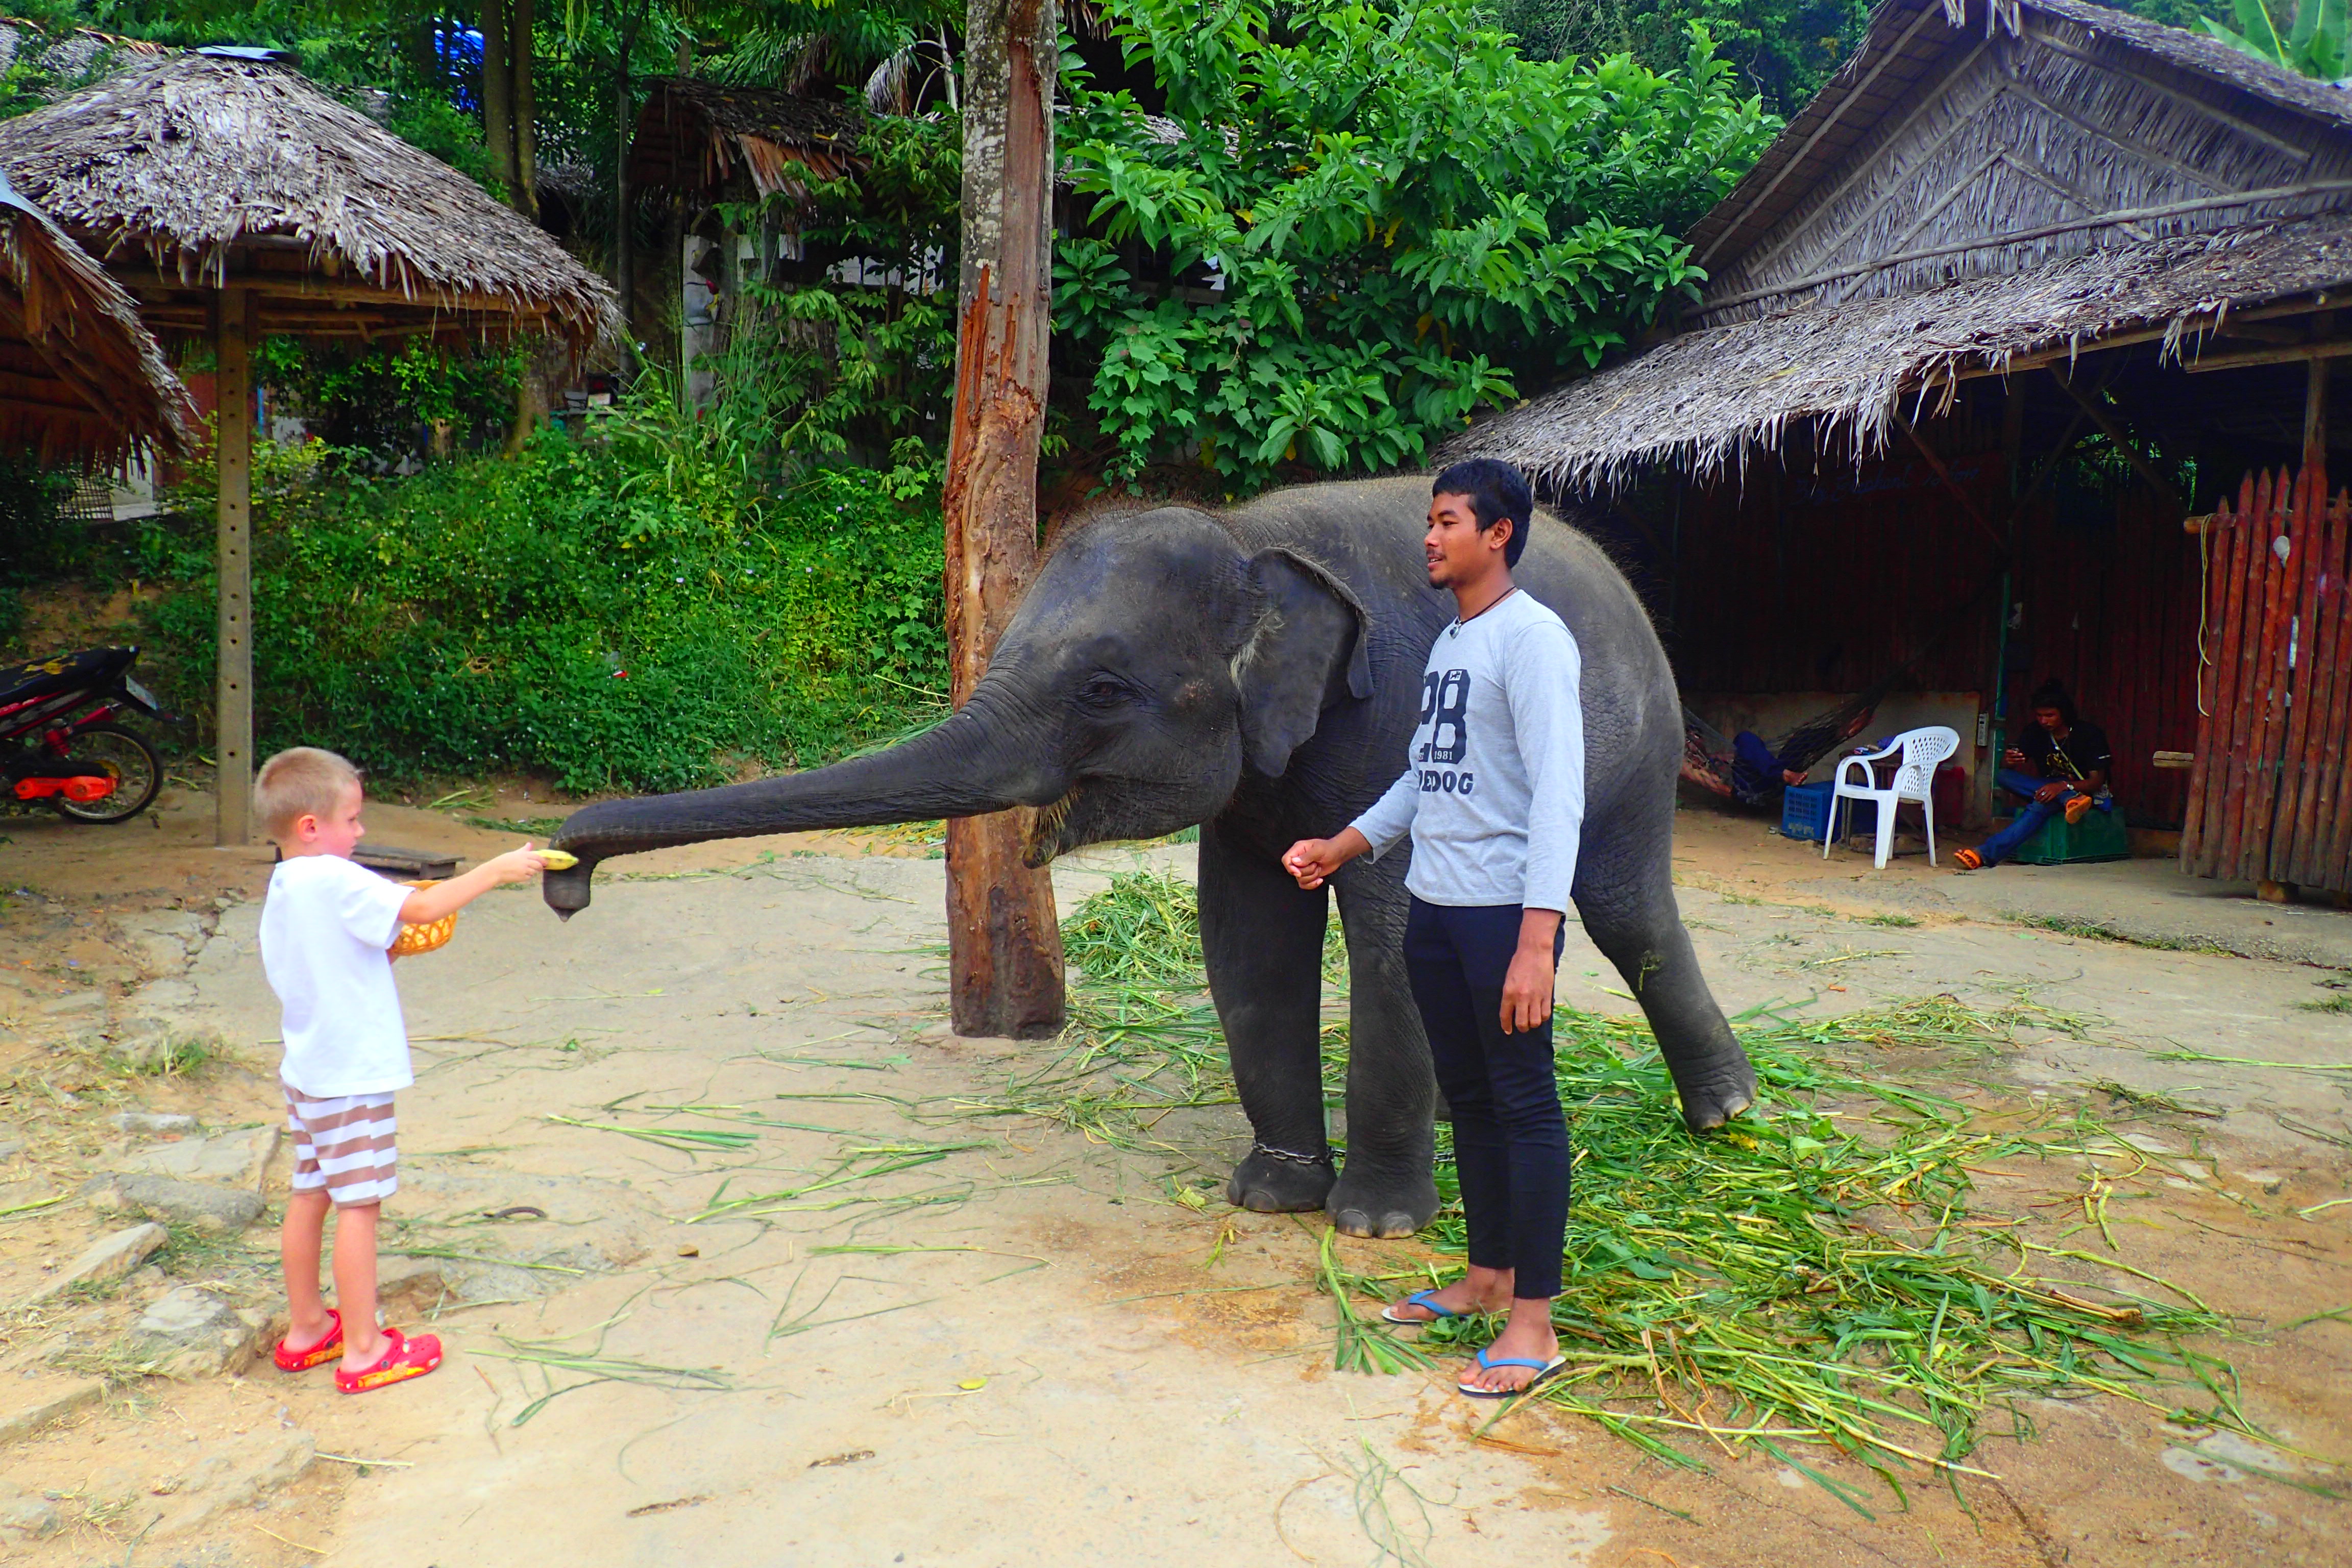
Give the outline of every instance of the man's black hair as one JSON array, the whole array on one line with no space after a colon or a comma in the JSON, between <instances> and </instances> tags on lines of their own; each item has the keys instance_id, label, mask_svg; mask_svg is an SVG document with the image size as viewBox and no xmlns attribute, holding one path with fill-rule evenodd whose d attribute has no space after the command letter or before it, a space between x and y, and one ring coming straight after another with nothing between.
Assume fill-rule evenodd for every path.
<instances>
[{"instance_id":1,"label":"man's black hair","mask_svg":"<svg viewBox=\"0 0 2352 1568\"><path fill-rule=\"evenodd\" d=\"M2053 677L2034 691L2029 702L2030 710L2050 708L2057 710L2065 724L2071 729L2078 721L2078 715L2073 700L2061 682Z\"/></svg>"},{"instance_id":2,"label":"man's black hair","mask_svg":"<svg viewBox=\"0 0 2352 1568\"><path fill-rule=\"evenodd\" d=\"M1510 519L1516 527L1505 548L1507 565L1517 566L1528 540L1533 500L1529 486L1516 466L1497 459L1480 458L1455 463L1440 473L1433 484L1433 495L1458 495L1469 500L1480 531L1488 531L1500 520Z\"/></svg>"}]
</instances>

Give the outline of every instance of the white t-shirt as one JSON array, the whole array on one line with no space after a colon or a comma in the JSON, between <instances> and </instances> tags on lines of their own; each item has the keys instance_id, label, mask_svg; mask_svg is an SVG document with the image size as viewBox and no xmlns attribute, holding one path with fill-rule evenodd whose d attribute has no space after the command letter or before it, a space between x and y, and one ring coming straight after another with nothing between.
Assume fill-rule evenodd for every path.
<instances>
[{"instance_id":1,"label":"white t-shirt","mask_svg":"<svg viewBox=\"0 0 2352 1568\"><path fill-rule=\"evenodd\" d=\"M1580 652L1559 615L1522 591L1512 593L1467 622L1456 621L1437 636L1426 662L1420 720L1410 743L1408 767L1386 794L1353 823L1378 856L1410 834L1413 851L1406 888L1426 903L1454 907L1517 906L1566 912L1570 906L1585 807L1585 749L1580 702Z\"/></svg>"},{"instance_id":2,"label":"white t-shirt","mask_svg":"<svg viewBox=\"0 0 2352 1568\"><path fill-rule=\"evenodd\" d=\"M339 856L320 854L287 858L273 871L260 923L259 942L266 973L283 1007L281 1080L311 1100L394 1091L414 1083L404 1022L387 951L400 931L400 910L413 891Z\"/></svg>"}]
</instances>

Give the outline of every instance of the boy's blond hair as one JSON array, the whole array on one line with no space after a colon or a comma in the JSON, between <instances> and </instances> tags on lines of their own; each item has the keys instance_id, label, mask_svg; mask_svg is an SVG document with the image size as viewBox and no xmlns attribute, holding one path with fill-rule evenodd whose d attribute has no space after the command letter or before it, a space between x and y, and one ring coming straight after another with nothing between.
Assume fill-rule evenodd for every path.
<instances>
[{"instance_id":1,"label":"boy's blond hair","mask_svg":"<svg viewBox=\"0 0 2352 1568\"><path fill-rule=\"evenodd\" d=\"M320 748L296 747L278 753L264 763L256 779L253 810L267 837L282 845L291 838L296 823L306 815L326 817L335 810L346 787L360 783L361 773L344 757Z\"/></svg>"}]
</instances>

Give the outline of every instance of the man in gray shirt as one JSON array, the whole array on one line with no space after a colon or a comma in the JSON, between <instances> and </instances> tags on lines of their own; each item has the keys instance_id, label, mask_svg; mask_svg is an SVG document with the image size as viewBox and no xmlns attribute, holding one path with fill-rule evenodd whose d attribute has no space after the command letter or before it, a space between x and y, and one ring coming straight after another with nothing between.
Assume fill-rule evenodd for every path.
<instances>
[{"instance_id":1,"label":"man in gray shirt","mask_svg":"<svg viewBox=\"0 0 2352 1568\"><path fill-rule=\"evenodd\" d=\"M1465 1395L1491 1399L1526 1391L1563 1367L1549 1311L1559 1287L1571 1158L1552 1064L1553 983L1576 867L1585 801L1580 650L1559 616L1513 585L1510 572L1525 547L1533 498L1517 469L1490 458L1453 465L1435 479L1424 546L1430 586L1454 592L1459 617L1435 638L1425 669L1421 713L1403 773L1376 804L1334 838L1298 841L1283 860L1303 889L1316 889L1358 855L1384 853L1411 833L1405 959L1439 1081L1453 1113L1453 1142L1469 1235L1466 1278L1387 1310L1390 1321L1414 1323L1508 1309L1507 1326L1459 1383Z\"/></svg>"}]
</instances>

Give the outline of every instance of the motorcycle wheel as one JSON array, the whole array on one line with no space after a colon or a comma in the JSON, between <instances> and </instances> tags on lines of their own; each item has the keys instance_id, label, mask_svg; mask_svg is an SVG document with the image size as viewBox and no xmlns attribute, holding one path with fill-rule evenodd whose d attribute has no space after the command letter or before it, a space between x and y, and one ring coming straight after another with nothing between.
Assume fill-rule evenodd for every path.
<instances>
[{"instance_id":1,"label":"motorcycle wheel","mask_svg":"<svg viewBox=\"0 0 2352 1568\"><path fill-rule=\"evenodd\" d=\"M98 800L86 803L73 802L61 794L50 798L56 810L70 821L100 825L116 825L136 816L152 804L161 788L163 775L159 759L145 741L125 728L101 723L73 734L67 744L68 760L116 779L116 790Z\"/></svg>"}]
</instances>

